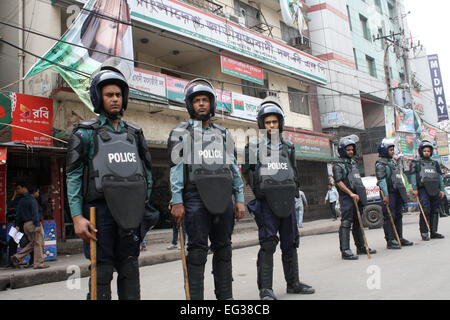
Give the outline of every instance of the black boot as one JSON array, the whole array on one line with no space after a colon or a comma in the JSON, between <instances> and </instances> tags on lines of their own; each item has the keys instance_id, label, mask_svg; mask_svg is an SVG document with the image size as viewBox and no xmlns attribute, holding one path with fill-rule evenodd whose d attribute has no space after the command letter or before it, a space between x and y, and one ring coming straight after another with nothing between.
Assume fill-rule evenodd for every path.
<instances>
[{"instance_id":1,"label":"black boot","mask_svg":"<svg viewBox=\"0 0 450 320\"><path fill-rule=\"evenodd\" d=\"M434 239L441 239L445 237L441 234L437 233L438 226L439 216L437 213L433 213L432 215L430 228L431 230L431 238Z\"/></svg>"},{"instance_id":2,"label":"black boot","mask_svg":"<svg viewBox=\"0 0 450 320\"><path fill-rule=\"evenodd\" d=\"M274 295L272 286L273 284L273 255L275 251L277 245L277 241L272 239L264 242L261 245L261 247L258 253L257 266L257 279L258 289L260 290L259 294L261 300L276 300L276 296Z\"/></svg>"},{"instance_id":3,"label":"black boot","mask_svg":"<svg viewBox=\"0 0 450 320\"><path fill-rule=\"evenodd\" d=\"M97 300L111 300L111 282L113 278L114 269L112 264L97 263ZM87 300L91 299L90 291L87 295ZM91 279L89 279L89 291L91 287L90 283Z\"/></svg>"},{"instance_id":4,"label":"black boot","mask_svg":"<svg viewBox=\"0 0 450 320\"><path fill-rule=\"evenodd\" d=\"M397 240L388 240L387 243L387 249L401 249L401 247Z\"/></svg>"},{"instance_id":5,"label":"black boot","mask_svg":"<svg viewBox=\"0 0 450 320\"><path fill-rule=\"evenodd\" d=\"M340 227L339 232L340 247L342 259L347 260L356 260L359 258L358 256L353 254L353 253L350 249L350 230L351 222L347 220L343 220Z\"/></svg>"},{"instance_id":6,"label":"black boot","mask_svg":"<svg viewBox=\"0 0 450 320\"><path fill-rule=\"evenodd\" d=\"M227 246L216 251L213 255L213 259L212 263L215 288L215 295L218 300L233 300L232 289L232 250L231 246Z\"/></svg>"},{"instance_id":7,"label":"black boot","mask_svg":"<svg viewBox=\"0 0 450 320\"><path fill-rule=\"evenodd\" d=\"M304 284L299 281L299 277L298 256L297 251L295 248L288 254L282 253L282 261L285 279L287 283L287 293L304 294L313 294L315 291L311 286Z\"/></svg>"},{"instance_id":8,"label":"black boot","mask_svg":"<svg viewBox=\"0 0 450 320\"><path fill-rule=\"evenodd\" d=\"M363 255L367 254L366 248L364 247L360 248L357 248L357 254L359 255ZM375 254L378 252L374 249L369 248L369 254Z\"/></svg>"},{"instance_id":9,"label":"black boot","mask_svg":"<svg viewBox=\"0 0 450 320\"><path fill-rule=\"evenodd\" d=\"M430 237L428 233L421 233L422 240L425 241L429 241L430 239Z\"/></svg>"},{"instance_id":10,"label":"black boot","mask_svg":"<svg viewBox=\"0 0 450 320\"><path fill-rule=\"evenodd\" d=\"M189 249L186 259L188 278L190 296L191 300L204 300L204 273L205 265L207 258L207 251L199 248Z\"/></svg>"},{"instance_id":11,"label":"black boot","mask_svg":"<svg viewBox=\"0 0 450 320\"><path fill-rule=\"evenodd\" d=\"M408 240L403 238L403 229L402 216L400 216L399 219L395 220L396 229L400 239L401 245L402 246L412 246L414 243Z\"/></svg>"},{"instance_id":12,"label":"black boot","mask_svg":"<svg viewBox=\"0 0 450 320\"><path fill-rule=\"evenodd\" d=\"M117 285L118 295L119 300L140 300L140 285L139 268L138 257L134 256L129 256L124 260L119 263L116 268L118 273L117 281Z\"/></svg>"}]
</instances>

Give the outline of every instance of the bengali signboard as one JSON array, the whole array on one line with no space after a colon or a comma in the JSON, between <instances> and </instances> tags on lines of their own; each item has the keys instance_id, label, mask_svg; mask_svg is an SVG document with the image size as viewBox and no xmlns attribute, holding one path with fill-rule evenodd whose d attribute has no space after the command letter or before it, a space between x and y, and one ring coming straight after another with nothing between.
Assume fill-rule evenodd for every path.
<instances>
[{"instance_id":1,"label":"bengali signboard","mask_svg":"<svg viewBox=\"0 0 450 320\"><path fill-rule=\"evenodd\" d=\"M448 134L445 132L437 132L435 137L437 146L438 155L441 156L445 156L450 154L450 152L448 142Z\"/></svg>"},{"instance_id":2,"label":"bengali signboard","mask_svg":"<svg viewBox=\"0 0 450 320\"><path fill-rule=\"evenodd\" d=\"M226 74L227 74L249 81L262 85L264 85L263 73L263 69L255 66L232 59L227 57L221 56L221 71Z\"/></svg>"},{"instance_id":3,"label":"bengali signboard","mask_svg":"<svg viewBox=\"0 0 450 320\"><path fill-rule=\"evenodd\" d=\"M256 121L257 113L259 106L263 100L261 99L232 92L232 99L233 109L231 115L232 116L253 121Z\"/></svg>"},{"instance_id":4,"label":"bengali signboard","mask_svg":"<svg viewBox=\"0 0 450 320\"><path fill-rule=\"evenodd\" d=\"M295 132L287 131L283 131L283 137L291 142L295 145L296 156L307 158L312 158L331 159L331 153L330 140L324 137L316 136Z\"/></svg>"},{"instance_id":5,"label":"bengali signboard","mask_svg":"<svg viewBox=\"0 0 450 320\"><path fill-rule=\"evenodd\" d=\"M145 93L149 93L151 95L167 98L166 87L166 76L162 74L149 71L143 69L135 68L133 73L129 81L129 85L134 89L131 89L132 93L135 89L140 90L134 93L136 94L145 96Z\"/></svg>"},{"instance_id":6,"label":"bengali signboard","mask_svg":"<svg viewBox=\"0 0 450 320\"><path fill-rule=\"evenodd\" d=\"M401 155L406 159L415 159L417 155L417 151L418 147L416 139L416 133L398 132L399 142L399 150Z\"/></svg>"},{"instance_id":7,"label":"bengali signboard","mask_svg":"<svg viewBox=\"0 0 450 320\"><path fill-rule=\"evenodd\" d=\"M298 75L322 84L327 84L326 66L324 62L313 56L277 41L233 23L227 20L201 10L187 4L174 0L130 0L131 17L136 20L162 29L186 37L262 62L266 64Z\"/></svg>"},{"instance_id":8,"label":"bengali signboard","mask_svg":"<svg viewBox=\"0 0 450 320\"><path fill-rule=\"evenodd\" d=\"M28 145L43 146L52 146L52 139L49 137L52 135L53 109L53 100L46 98L14 93L12 97L13 104L12 109L12 125L13 125L11 141L20 142Z\"/></svg>"}]
</instances>

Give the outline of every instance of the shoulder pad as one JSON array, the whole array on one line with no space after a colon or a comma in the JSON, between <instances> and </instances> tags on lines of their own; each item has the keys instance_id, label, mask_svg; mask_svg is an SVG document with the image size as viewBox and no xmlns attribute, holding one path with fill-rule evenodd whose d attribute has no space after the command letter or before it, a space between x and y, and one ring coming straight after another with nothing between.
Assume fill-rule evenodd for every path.
<instances>
[{"instance_id":1,"label":"shoulder pad","mask_svg":"<svg viewBox=\"0 0 450 320\"><path fill-rule=\"evenodd\" d=\"M130 128L136 131L137 132L142 131L142 128L133 123L125 121L124 120L125 125Z\"/></svg>"},{"instance_id":2,"label":"shoulder pad","mask_svg":"<svg viewBox=\"0 0 450 320\"><path fill-rule=\"evenodd\" d=\"M98 118L94 118L92 119L83 121L74 126L74 131L75 131L81 128L82 129L95 129L95 125L98 124L99 124Z\"/></svg>"},{"instance_id":3,"label":"shoulder pad","mask_svg":"<svg viewBox=\"0 0 450 320\"><path fill-rule=\"evenodd\" d=\"M291 141L283 139L284 140L282 140L284 144L290 148L293 148L294 146L294 145Z\"/></svg>"},{"instance_id":4,"label":"shoulder pad","mask_svg":"<svg viewBox=\"0 0 450 320\"><path fill-rule=\"evenodd\" d=\"M187 121L184 121L180 123L171 130L173 131L175 129L187 129L190 125L191 124Z\"/></svg>"},{"instance_id":5,"label":"shoulder pad","mask_svg":"<svg viewBox=\"0 0 450 320\"><path fill-rule=\"evenodd\" d=\"M223 132L226 132L227 130L226 128L217 124L213 123L212 126L217 129L218 129Z\"/></svg>"}]
</instances>

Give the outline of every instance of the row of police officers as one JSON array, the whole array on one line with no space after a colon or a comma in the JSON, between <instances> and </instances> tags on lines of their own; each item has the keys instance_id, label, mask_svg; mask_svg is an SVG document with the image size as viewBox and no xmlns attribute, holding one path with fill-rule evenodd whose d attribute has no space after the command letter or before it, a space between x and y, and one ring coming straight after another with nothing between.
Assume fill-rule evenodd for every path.
<instances>
[{"instance_id":1,"label":"row of police officers","mask_svg":"<svg viewBox=\"0 0 450 320\"><path fill-rule=\"evenodd\" d=\"M264 300L276 300L273 290L273 256L279 241L282 253L282 263L288 293L313 294L315 289L299 281L299 267L297 251L299 240L294 203L298 195L299 179L294 145L280 136L284 126L284 114L280 104L275 100L264 100L257 115L258 127L263 134L250 139L245 149L245 162L239 172L233 138L228 130L212 122L216 110L217 98L213 87L206 79L194 79L185 87L185 103L190 119L182 122L171 131L168 141L172 203L171 213L178 226L184 221L188 239L186 261L190 298L204 299L204 273L208 250L212 251L212 266L216 299L233 299L232 286L232 257L231 238L235 221L241 219L245 212L242 175L251 186L256 198L246 205L257 223L260 248L257 259L257 282L260 298ZM90 89L90 96L97 118L83 122L75 127L70 138L67 157L67 187L69 204L76 234L84 240L85 254L89 260L91 239L95 241L97 249L97 299L111 299L111 284L114 270L118 272L117 287L119 299L140 299L139 266L138 262L140 238L139 227L149 204L152 187L151 156L141 128L121 119L127 107L129 88L126 80L118 70L111 67L103 67L93 78ZM339 234L343 259L356 259L349 246L351 224L358 254L365 254L360 230L355 219L354 201L364 204L365 192L353 157L356 153L356 144L349 139L339 146L340 161L334 166L334 174L340 195L342 214L342 223ZM436 209L442 184L438 165L425 157L427 145L421 145L421 157L412 176L412 181L431 223L431 238L438 238ZM377 176L386 196L385 201L395 212L397 229L401 231L401 206L405 200L397 176L399 172L389 151L381 157L377 165ZM385 230L388 247L396 247L389 224L385 222ZM88 217L90 207L96 207L97 225L93 227ZM421 223L422 238L426 239L427 232ZM402 238L402 245L408 245L409 241ZM391 150L391 146L385 145L383 150ZM433 168L436 176L429 174Z\"/></svg>"}]
</instances>

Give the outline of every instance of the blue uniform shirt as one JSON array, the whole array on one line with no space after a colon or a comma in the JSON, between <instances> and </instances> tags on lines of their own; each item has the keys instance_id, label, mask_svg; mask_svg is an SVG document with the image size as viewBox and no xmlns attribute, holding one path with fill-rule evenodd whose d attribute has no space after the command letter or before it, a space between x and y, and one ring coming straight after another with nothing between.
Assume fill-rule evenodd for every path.
<instances>
[{"instance_id":1,"label":"blue uniform shirt","mask_svg":"<svg viewBox=\"0 0 450 320\"><path fill-rule=\"evenodd\" d=\"M183 203L184 176L184 162L180 161L177 165L173 166L170 171L170 178L172 197L172 204L176 204ZM233 177L232 188L236 203L237 202L244 203L244 195L243 191L244 185L241 177L239 171L236 158L234 158L234 162L231 166ZM195 129L201 126L203 132L210 129L211 125L204 129L201 121L195 121L190 118L189 122L192 126Z\"/></svg>"}]
</instances>

